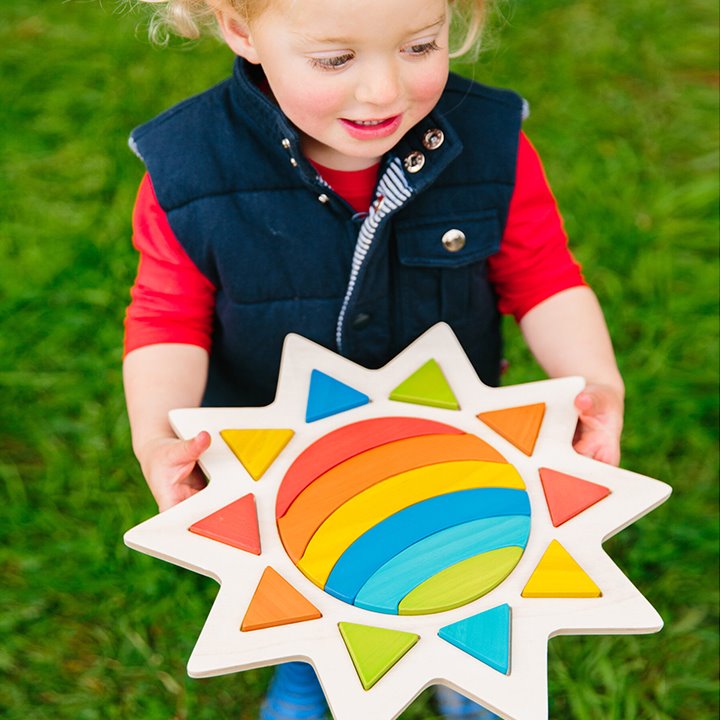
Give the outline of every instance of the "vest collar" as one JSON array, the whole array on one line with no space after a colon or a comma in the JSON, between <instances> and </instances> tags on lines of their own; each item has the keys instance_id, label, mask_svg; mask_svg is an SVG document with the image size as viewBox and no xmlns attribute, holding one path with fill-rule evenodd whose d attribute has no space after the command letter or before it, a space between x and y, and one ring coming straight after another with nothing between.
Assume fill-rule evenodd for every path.
<instances>
[{"instance_id":1,"label":"vest collar","mask_svg":"<svg viewBox=\"0 0 720 720\"><path fill-rule=\"evenodd\" d=\"M235 112L250 118L251 122L261 130L305 183L322 188L323 184L314 168L303 154L298 131L278 107L258 86L254 76L259 70L241 58L237 58L234 66L231 96ZM449 164L462 153L462 142L444 115L435 109L408 132L384 159L383 172L397 157L403 164L403 171L408 185L415 196L428 187ZM428 133L435 133L435 139L439 131L443 141L433 149L433 143L428 142Z\"/></svg>"}]
</instances>

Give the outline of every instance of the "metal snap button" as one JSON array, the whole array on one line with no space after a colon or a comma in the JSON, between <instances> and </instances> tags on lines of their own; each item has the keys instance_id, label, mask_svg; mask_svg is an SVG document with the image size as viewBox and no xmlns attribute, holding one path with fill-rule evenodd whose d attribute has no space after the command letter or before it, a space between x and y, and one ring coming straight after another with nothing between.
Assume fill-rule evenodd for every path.
<instances>
[{"instance_id":1,"label":"metal snap button","mask_svg":"<svg viewBox=\"0 0 720 720\"><path fill-rule=\"evenodd\" d=\"M352 325L353 329L358 330L362 330L370 324L371 318L369 314L360 312L353 318Z\"/></svg>"},{"instance_id":2,"label":"metal snap button","mask_svg":"<svg viewBox=\"0 0 720 720\"><path fill-rule=\"evenodd\" d=\"M329 198L327 194L323 193L318 196L318 200L323 204L327 204L329 202Z\"/></svg>"},{"instance_id":3,"label":"metal snap button","mask_svg":"<svg viewBox=\"0 0 720 720\"><path fill-rule=\"evenodd\" d=\"M425 156L420 151L413 151L403 160L405 169L410 173L416 173L421 170L425 163Z\"/></svg>"},{"instance_id":4,"label":"metal snap button","mask_svg":"<svg viewBox=\"0 0 720 720\"><path fill-rule=\"evenodd\" d=\"M432 151L437 149L444 143L444 133L439 128L431 128L424 133L422 143L425 148Z\"/></svg>"},{"instance_id":5,"label":"metal snap button","mask_svg":"<svg viewBox=\"0 0 720 720\"><path fill-rule=\"evenodd\" d=\"M466 236L460 229L449 229L442 237L442 244L448 252L458 252L466 245Z\"/></svg>"},{"instance_id":6,"label":"metal snap button","mask_svg":"<svg viewBox=\"0 0 720 720\"><path fill-rule=\"evenodd\" d=\"M290 140L288 138L284 138L281 140L281 144L284 149L288 150L291 146Z\"/></svg>"}]
</instances>

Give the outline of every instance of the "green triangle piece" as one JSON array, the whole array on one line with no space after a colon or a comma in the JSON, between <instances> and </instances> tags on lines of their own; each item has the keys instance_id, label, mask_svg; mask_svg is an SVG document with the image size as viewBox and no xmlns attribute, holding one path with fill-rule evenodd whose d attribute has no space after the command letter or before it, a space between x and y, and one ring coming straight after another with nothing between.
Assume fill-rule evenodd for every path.
<instances>
[{"instance_id":1,"label":"green triangle piece","mask_svg":"<svg viewBox=\"0 0 720 720\"><path fill-rule=\"evenodd\" d=\"M435 360L431 359L394 389L389 396L391 400L455 410L459 410L460 406L439 365Z\"/></svg>"},{"instance_id":2,"label":"green triangle piece","mask_svg":"<svg viewBox=\"0 0 720 720\"><path fill-rule=\"evenodd\" d=\"M368 690L398 662L418 641L419 636L412 633L345 622L340 622L338 626L364 689Z\"/></svg>"}]
</instances>

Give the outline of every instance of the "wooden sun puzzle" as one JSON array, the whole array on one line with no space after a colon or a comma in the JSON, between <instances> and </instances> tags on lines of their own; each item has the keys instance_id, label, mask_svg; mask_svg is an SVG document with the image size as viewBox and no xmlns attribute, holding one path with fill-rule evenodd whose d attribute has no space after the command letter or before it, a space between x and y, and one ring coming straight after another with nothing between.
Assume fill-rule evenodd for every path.
<instances>
[{"instance_id":1,"label":"wooden sun puzzle","mask_svg":"<svg viewBox=\"0 0 720 720\"><path fill-rule=\"evenodd\" d=\"M495 389L481 383L450 328L437 324L382 369L365 369L297 335L285 340L276 400L268 407L183 409L171 412L171 423L180 437L189 438L206 429L214 440L200 462L210 481L207 489L129 531L124 540L130 547L214 578L222 585L187 666L191 677L208 677L297 659L313 664L336 720L391 720L433 683L451 686L507 720L547 719L547 641L557 634L620 634L657 632L663 624L658 614L602 549L602 542L665 501L672 490L664 483L578 455L571 447L577 416L572 402L585 383L581 378L564 378Z\"/></svg>"}]
</instances>

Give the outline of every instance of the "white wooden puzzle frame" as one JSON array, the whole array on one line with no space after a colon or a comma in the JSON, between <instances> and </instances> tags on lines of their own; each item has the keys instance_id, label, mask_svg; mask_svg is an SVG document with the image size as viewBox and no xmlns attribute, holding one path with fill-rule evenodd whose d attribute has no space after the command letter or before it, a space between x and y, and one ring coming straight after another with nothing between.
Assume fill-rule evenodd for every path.
<instances>
[{"instance_id":1,"label":"white wooden puzzle frame","mask_svg":"<svg viewBox=\"0 0 720 720\"><path fill-rule=\"evenodd\" d=\"M584 385L582 378L565 378L492 389L481 382L451 330L444 324L434 326L383 368L371 371L297 335L286 337L276 398L270 406L255 408L197 408L171 411L171 422L179 437L189 438L206 429L214 440L200 463L209 480L208 488L127 532L127 546L213 578L222 585L187 665L191 677L207 677L294 660L308 661L315 668L333 716L339 720L394 719L429 685L442 684L456 689L507 720L540 720L547 717L547 641L558 634L623 634L656 632L663 626L659 615L601 547L604 541L665 501L672 490L664 483L578 455L571 446L577 418L573 400ZM485 441L502 454L524 480L531 508L530 534L520 560L507 578L491 591L460 607L425 615L393 615L366 610L331 596L306 577L286 553L276 522L276 496L287 470L307 447L330 432L355 422L382 417L421 418L447 424ZM440 637L439 630L504 604L511 606L508 673L503 673ZM322 614L319 618L248 631L240 629L265 568L271 567ZM342 622L418 635L418 641L366 689L338 627ZM601 591L600 597L524 597L523 592L552 541L558 541ZM188 531L190 526L249 493L254 496L259 528L260 555ZM554 527L537 469L546 467L610 490L606 498ZM254 480L219 434L229 428L292 429L294 434L259 480ZM477 414L540 403L546 407L533 449L529 456L478 418ZM460 406L458 410L388 399L395 389L431 360L436 362ZM312 371L318 371L368 397L367 403L308 423L306 419Z\"/></svg>"}]
</instances>

